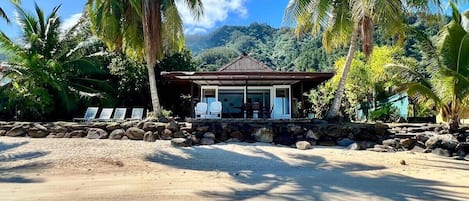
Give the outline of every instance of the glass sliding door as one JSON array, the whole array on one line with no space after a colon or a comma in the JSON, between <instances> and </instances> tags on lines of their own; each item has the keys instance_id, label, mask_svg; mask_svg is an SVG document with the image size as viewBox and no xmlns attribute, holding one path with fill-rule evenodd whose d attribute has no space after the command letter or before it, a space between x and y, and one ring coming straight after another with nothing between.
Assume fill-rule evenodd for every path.
<instances>
[{"instance_id":1,"label":"glass sliding door","mask_svg":"<svg viewBox=\"0 0 469 201\"><path fill-rule=\"evenodd\" d=\"M255 88L253 89L248 89L247 96L247 102L248 104L252 104L253 116L248 116L249 118L253 117L260 118L270 118L271 108L271 90L268 88Z\"/></svg>"},{"instance_id":2,"label":"glass sliding door","mask_svg":"<svg viewBox=\"0 0 469 201\"><path fill-rule=\"evenodd\" d=\"M242 118L243 116L243 109L242 111L244 100L244 89L242 88L230 88L226 89L221 87L218 91L218 97L219 99L222 103L222 116L225 118Z\"/></svg>"},{"instance_id":3,"label":"glass sliding door","mask_svg":"<svg viewBox=\"0 0 469 201\"><path fill-rule=\"evenodd\" d=\"M283 119L290 119L291 117L291 101L290 86L274 86L274 108L272 116L272 118Z\"/></svg>"}]
</instances>

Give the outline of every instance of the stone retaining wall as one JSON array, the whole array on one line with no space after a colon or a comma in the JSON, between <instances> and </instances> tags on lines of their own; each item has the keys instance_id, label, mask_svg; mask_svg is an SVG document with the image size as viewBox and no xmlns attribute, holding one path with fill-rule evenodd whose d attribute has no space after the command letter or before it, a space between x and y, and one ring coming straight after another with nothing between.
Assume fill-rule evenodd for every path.
<instances>
[{"instance_id":1,"label":"stone retaining wall","mask_svg":"<svg viewBox=\"0 0 469 201\"><path fill-rule=\"evenodd\" d=\"M458 134L449 134L444 124L388 124L378 123L374 124L352 123L335 124L319 120L299 122L288 121L262 122L215 121L193 122L193 123L170 121L166 123L150 121L102 122L81 123L63 122L0 122L0 136L42 138L79 138L100 139L123 140L127 139L153 142L157 140L172 140L173 146L209 145L221 142L259 142L279 144L304 149L308 149L315 145L332 146L346 146L350 149L359 150L369 149L368 150L384 152L410 150L422 152L432 152L440 155L449 156L457 155L459 159L463 159L469 152L469 128L462 128Z\"/></svg>"}]
</instances>

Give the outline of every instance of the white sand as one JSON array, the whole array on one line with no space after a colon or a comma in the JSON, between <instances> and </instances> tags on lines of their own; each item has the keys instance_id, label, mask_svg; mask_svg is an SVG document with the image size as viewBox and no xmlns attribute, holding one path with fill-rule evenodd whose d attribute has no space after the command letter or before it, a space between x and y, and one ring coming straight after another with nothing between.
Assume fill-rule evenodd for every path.
<instances>
[{"instance_id":1,"label":"white sand","mask_svg":"<svg viewBox=\"0 0 469 201\"><path fill-rule=\"evenodd\" d=\"M316 147L311 150L302 151L290 148L259 143L218 144L213 146L202 146L186 148L173 148L168 141L158 141L154 143L139 141L124 141L73 139L36 139L0 137L0 200L190 200L355 200L469 200L469 161L460 161L428 154L407 152L389 153L378 153L367 151L351 151L335 147ZM408 165L401 165L400 160L405 160Z\"/></svg>"}]
</instances>

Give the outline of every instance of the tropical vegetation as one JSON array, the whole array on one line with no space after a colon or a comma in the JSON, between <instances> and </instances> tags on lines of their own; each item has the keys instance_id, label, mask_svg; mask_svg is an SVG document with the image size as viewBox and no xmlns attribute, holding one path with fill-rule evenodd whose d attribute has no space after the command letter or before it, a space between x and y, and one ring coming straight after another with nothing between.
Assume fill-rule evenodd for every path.
<instances>
[{"instance_id":1,"label":"tropical vegetation","mask_svg":"<svg viewBox=\"0 0 469 201\"><path fill-rule=\"evenodd\" d=\"M427 36L423 34L420 38L426 49L427 57L431 62L432 65L425 66L423 72L412 66L401 64L390 65L390 70L396 72L395 76L402 80L407 80L411 82L405 82L400 85L400 89L406 91L412 96L416 96L422 102L431 102L450 124L450 128L455 132L459 126L460 119L459 114L469 107L469 58L466 56L469 55L469 24L466 23L469 21L469 10L461 14L454 3L451 3L452 13L452 20L439 31L434 42Z\"/></svg>"}]
</instances>

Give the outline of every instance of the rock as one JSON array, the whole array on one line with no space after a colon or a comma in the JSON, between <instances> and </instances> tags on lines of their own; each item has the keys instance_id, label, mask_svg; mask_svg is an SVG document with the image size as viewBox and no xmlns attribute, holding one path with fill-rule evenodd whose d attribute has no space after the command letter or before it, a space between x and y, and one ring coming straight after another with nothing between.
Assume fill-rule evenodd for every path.
<instances>
[{"instance_id":1,"label":"rock","mask_svg":"<svg viewBox=\"0 0 469 201\"><path fill-rule=\"evenodd\" d=\"M242 132L238 131L235 131L230 134L231 138L234 138L240 140L238 141L242 141L244 140L244 136Z\"/></svg>"},{"instance_id":2,"label":"rock","mask_svg":"<svg viewBox=\"0 0 469 201\"><path fill-rule=\"evenodd\" d=\"M145 131L136 127L132 127L128 129L127 129L125 134L129 139L136 140L143 140L145 132Z\"/></svg>"},{"instance_id":3,"label":"rock","mask_svg":"<svg viewBox=\"0 0 469 201\"><path fill-rule=\"evenodd\" d=\"M333 146L337 145L335 143L335 141L329 140L321 140L323 141L319 141L318 144L318 145L323 146Z\"/></svg>"},{"instance_id":4,"label":"rock","mask_svg":"<svg viewBox=\"0 0 469 201\"><path fill-rule=\"evenodd\" d=\"M215 143L214 139L208 138L203 138L200 140L200 144L203 145L213 145Z\"/></svg>"},{"instance_id":5,"label":"rock","mask_svg":"<svg viewBox=\"0 0 469 201\"><path fill-rule=\"evenodd\" d=\"M5 136L7 132L6 130L0 130L0 136Z\"/></svg>"},{"instance_id":6,"label":"rock","mask_svg":"<svg viewBox=\"0 0 469 201\"><path fill-rule=\"evenodd\" d=\"M126 121L122 123L121 122L121 127L125 130L126 130L137 125L139 122L138 120L135 120L131 121Z\"/></svg>"},{"instance_id":7,"label":"rock","mask_svg":"<svg viewBox=\"0 0 469 201\"><path fill-rule=\"evenodd\" d=\"M394 148L399 148L400 146L400 139L398 138L394 138L396 139L391 139L383 140L382 143L383 145L387 146L396 147Z\"/></svg>"},{"instance_id":8,"label":"rock","mask_svg":"<svg viewBox=\"0 0 469 201\"><path fill-rule=\"evenodd\" d=\"M354 141L348 138L344 138L339 140L338 141L337 139L336 144L340 146L344 146L346 147L354 143Z\"/></svg>"},{"instance_id":9,"label":"rock","mask_svg":"<svg viewBox=\"0 0 469 201\"><path fill-rule=\"evenodd\" d=\"M407 165L407 164L405 160L401 160L400 163L402 165Z\"/></svg>"},{"instance_id":10,"label":"rock","mask_svg":"<svg viewBox=\"0 0 469 201\"><path fill-rule=\"evenodd\" d=\"M182 138L175 138L171 140L171 145L175 147L188 147L192 146L192 141L190 139Z\"/></svg>"},{"instance_id":11,"label":"rock","mask_svg":"<svg viewBox=\"0 0 469 201\"><path fill-rule=\"evenodd\" d=\"M55 134L56 136L56 138L64 138L66 134L67 133L61 132Z\"/></svg>"},{"instance_id":12,"label":"rock","mask_svg":"<svg viewBox=\"0 0 469 201\"><path fill-rule=\"evenodd\" d=\"M172 131L168 129L164 129L160 136L160 139L165 140L171 140L173 137L173 133Z\"/></svg>"},{"instance_id":13,"label":"rock","mask_svg":"<svg viewBox=\"0 0 469 201\"><path fill-rule=\"evenodd\" d=\"M355 142L356 143L353 143L347 147L347 149L352 150L360 150L360 146Z\"/></svg>"},{"instance_id":14,"label":"rock","mask_svg":"<svg viewBox=\"0 0 469 201\"><path fill-rule=\"evenodd\" d=\"M275 135L273 141L275 144L279 144L289 146L295 143L296 141L296 140L292 138L288 132L284 132ZM300 141L302 141L301 139Z\"/></svg>"},{"instance_id":15,"label":"rock","mask_svg":"<svg viewBox=\"0 0 469 201\"><path fill-rule=\"evenodd\" d=\"M42 138L46 137L49 133L48 129L46 127L39 124L35 124L30 128L28 130L28 136L30 136L32 138Z\"/></svg>"},{"instance_id":16,"label":"rock","mask_svg":"<svg viewBox=\"0 0 469 201\"><path fill-rule=\"evenodd\" d=\"M452 153L446 149L440 148L436 148L432 150L432 153L437 155L447 157L451 157L452 155Z\"/></svg>"},{"instance_id":17,"label":"rock","mask_svg":"<svg viewBox=\"0 0 469 201\"><path fill-rule=\"evenodd\" d=\"M216 137L214 133L210 132L206 132L205 134L204 132L203 138L215 139Z\"/></svg>"},{"instance_id":18,"label":"rock","mask_svg":"<svg viewBox=\"0 0 469 201\"><path fill-rule=\"evenodd\" d=\"M68 131L68 129L62 126L56 126L58 125L51 127L48 129L50 132L51 133L67 133Z\"/></svg>"},{"instance_id":19,"label":"rock","mask_svg":"<svg viewBox=\"0 0 469 201\"><path fill-rule=\"evenodd\" d=\"M241 142L239 139L235 138L231 138L225 141L227 143L234 143Z\"/></svg>"},{"instance_id":20,"label":"rock","mask_svg":"<svg viewBox=\"0 0 469 201\"><path fill-rule=\"evenodd\" d=\"M309 142L305 141L299 141L297 142L296 143L296 148L300 150L307 150L312 148L312 146Z\"/></svg>"},{"instance_id":21,"label":"rock","mask_svg":"<svg viewBox=\"0 0 469 201\"><path fill-rule=\"evenodd\" d=\"M378 135L384 136L389 128L390 127L385 124L381 122L377 121L375 124L375 133Z\"/></svg>"},{"instance_id":22,"label":"rock","mask_svg":"<svg viewBox=\"0 0 469 201\"><path fill-rule=\"evenodd\" d=\"M56 134L54 133L50 133L50 134L45 137L47 138L57 138Z\"/></svg>"},{"instance_id":23,"label":"rock","mask_svg":"<svg viewBox=\"0 0 469 201\"><path fill-rule=\"evenodd\" d=\"M70 132L69 132L64 135L64 138L81 138L86 136L87 134L88 133L84 130L74 130Z\"/></svg>"},{"instance_id":24,"label":"rock","mask_svg":"<svg viewBox=\"0 0 469 201\"><path fill-rule=\"evenodd\" d=\"M22 127L24 126L16 126L14 127L10 130L7 132L6 132L5 136L14 137L16 137L25 136L26 134L27 133L25 128Z\"/></svg>"},{"instance_id":25,"label":"rock","mask_svg":"<svg viewBox=\"0 0 469 201\"><path fill-rule=\"evenodd\" d=\"M184 138L187 136L183 133L187 131L182 131L180 130L176 132L173 134L174 139L175 138Z\"/></svg>"},{"instance_id":26,"label":"rock","mask_svg":"<svg viewBox=\"0 0 469 201\"><path fill-rule=\"evenodd\" d=\"M197 127L196 130L200 132L207 132L209 130L209 126L203 126L201 127Z\"/></svg>"},{"instance_id":27,"label":"rock","mask_svg":"<svg viewBox=\"0 0 469 201\"><path fill-rule=\"evenodd\" d=\"M147 142L155 142L159 137L158 135L150 131L149 131L144 134L144 138L143 140Z\"/></svg>"},{"instance_id":28,"label":"rock","mask_svg":"<svg viewBox=\"0 0 469 201\"><path fill-rule=\"evenodd\" d=\"M256 141L264 143L272 143L273 141L274 133L273 135L272 129L266 128L260 128L252 135L255 137Z\"/></svg>"},{"instance_id":29,"label":"rock","mask_svg":"<svg viewBox=\"0 0 469 201\"><path fill-rule=\"evenodd\" d=\"M305 131L304 130L301 126L295 126L294 131L293 130L294 135L298 136L299 135L304 135Z\"/></svg>"},{"instance_id":30,"label":"rock","mask_svg":"<svg viewBox=\"0 0 469 201\"><path fill-rule=\"evenodd\" d=\"M306 134L306 139L309 140L311 139L316 141L319 140L320 136L318 130L317 132L317 128L316 127L316 132L312 130L308 130Z\"/></svg>"},{"instance_id":31,"label":"rock","mask_svg":"<svg viewBox=\"0 0 469 201\"><path fill-rule=\"evenodd\" d=\"M416 145L417 141L417 139L409 138L405 138L407 139L401 139L400 141L400 145L405 148L405 149L410 150Z\"/></svg>"},{"instance_id":32,"label":"rock","mask_svg":"<svg viewBox=\"0 0 469 201\"><path fill-rule=\"evenodd\" d=\"M172 131L173 133L179 131L179 126L177 122L175 121L171 121L167 124L166 128Z\"/></svg>"},{"instance_id":33,"label":"rock","mask_svg":"<svg viewBox=\"0 0 469 201\"><path fill-rule=\"evenodd\" d=\"M335 125L331 125L327 127L327 130L326 135L334 138L340 138L345 136L347 135L342 132L342 129L339 128Z\"/></svg>"},{"instance_id":34,"label":"rock","mask_svg":"<svg viewBox=\"0 0 469 201\"><path fill-rule=\"evenodd\" d=\"M110 133L109 138L109 139L114 140L118 140L123 139L121 138L125 135L125 131L122 129L117 129L115 130L114 130Z\"/></svg>"},{"instance_id":35,"label":"rock","mask_svg":"<svg viewBox=\"0 0 469 201\"><path fill-rule=\"evenodd\" d=\"M142 129L145 131L149 131L153 132L157 131L157 127L158 127L156 122L145 122L143 125Z\"/></svg>"},{"instance_id":36,"label":"rock","mask_svg":"<svg viewBox=\"0 0 469 201\"><path fill-rule=\"evenodd\" d=\"M89 139L104 139L108 138L108 134L107 131L104 130L99 128L91 128L87 130L89 131L88 132L86 137Z\"/></svg>"},{"instance_id":37,"label":"rock","mask_svg":"<svg viewBox=\"0 0 469 201\"><path fill-rule=\"evenodd\" d=\"M113 122L111 123L106 126L106 130L109 132L111 132L117 129L121 129L122 128L121 124L116 122Z\"/></svg>"},{"instance_id":38,"label":"rock","mask_svg":"<svg viewBox=\"0 0 469 201\"><path fill-rule=\"evenodd\" d=\"M121 140L130 140L128 136L123 136Z\"/></svg>"},{"instance_id":39,"label":"rock","mask_svg":"<svg viewBox=\"0 0 469 201\"><path fill-rule=\"evenodd\" d=\"M190 135L189 137L189 141L190 140L192 145L196 145L200 143L199 139L195 136L197 135Z\"/></svg>"},{"instance_id":40,"label":"rock","mask_svg":"<svg viewBox=\"0 0 469 201\"><path fill-rule=\"evenodd\" d=\"M433 149L441 146L442 145L446 146L446 148L456 147L455 146L453 146L458 144L458 141L456 137L451 134L441 134L443 135L439 135L431 137L425 142L426 147L430 149Z\"/></svg>"}]
</instances>

